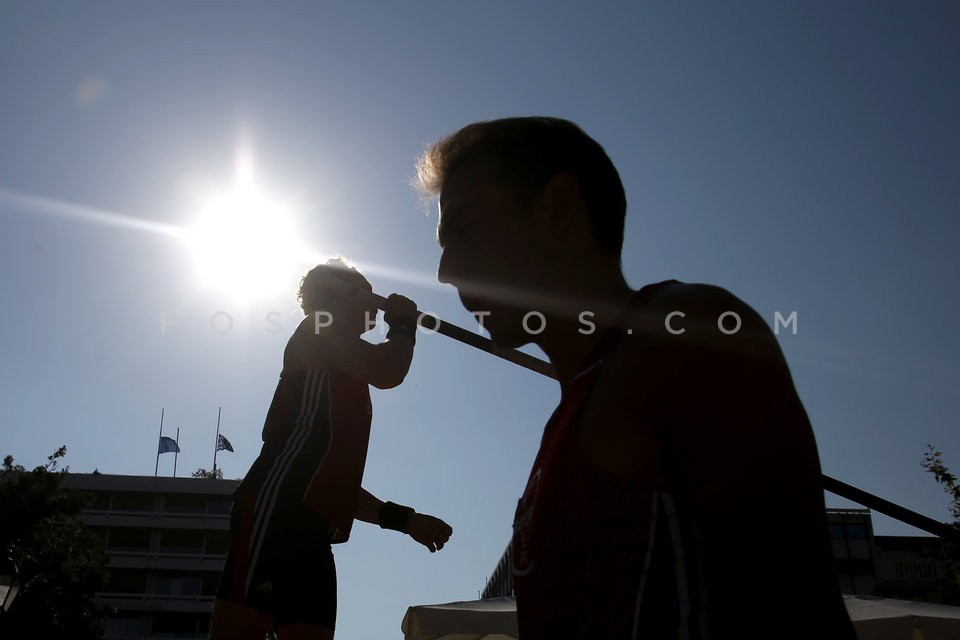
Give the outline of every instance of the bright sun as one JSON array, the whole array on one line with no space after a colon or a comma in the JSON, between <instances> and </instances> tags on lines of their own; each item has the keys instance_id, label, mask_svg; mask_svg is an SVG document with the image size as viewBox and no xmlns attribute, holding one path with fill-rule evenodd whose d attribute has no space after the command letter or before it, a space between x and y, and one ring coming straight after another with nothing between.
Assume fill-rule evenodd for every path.
<instances>
[{"instance_id":1,"label":"bright sun","mask_svg":"<svg viewBox=\"0 0 960 640\"><path fill-rule=\"evenodd\" d=\"M302 268L306 254L295 230L290 212L266 197L249 181L240 181L232 191L210 200L202 209L200 215L189 236L198 265L200 277L205 284L230 297L248 300L272 294L291 287L291 280L298 269Z\"/></svg>"}]
</instances>

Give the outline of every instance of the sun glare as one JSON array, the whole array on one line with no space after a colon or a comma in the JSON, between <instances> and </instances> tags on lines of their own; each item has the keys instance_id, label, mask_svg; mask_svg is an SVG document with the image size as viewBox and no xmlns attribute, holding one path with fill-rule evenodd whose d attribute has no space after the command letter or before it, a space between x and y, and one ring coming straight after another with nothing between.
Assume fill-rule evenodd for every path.
<instances>
[{"instance_id":1,"label":"sun glare","mask_svg":"<svg viewBox=\"0 0 960 640\"><path fill-rule=\"evenodd\" d=\"M203 283L230 297L247 300L272 294L291 287L291 280L298 269L302 268L306 254L297 235L290 212L266 197L250 183L241 183L233 191L210 200L203 209L190 235L199 270L199 275Z\"/></svg>"}]
</instances>

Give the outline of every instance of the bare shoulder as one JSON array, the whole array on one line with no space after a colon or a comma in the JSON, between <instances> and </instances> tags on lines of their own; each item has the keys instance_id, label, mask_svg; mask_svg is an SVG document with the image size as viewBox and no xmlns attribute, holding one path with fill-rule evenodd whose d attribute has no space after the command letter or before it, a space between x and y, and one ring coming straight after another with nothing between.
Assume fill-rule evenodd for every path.
<instances>
[{"instance_id":1,"label":"bare shoulder","mask_svg":"<svg viewBox=\"0 0 960 640\"><path fill-rule=\"evenodd\" d=\"M725 289L713 285L668 282L657 285L650 285L652 289L642 304L637 307L616 330L612 346L605 356L604 368L594 389L607 396L610 403L627 404L638 399L637 388L650 388L651 383L664 378L685 353L696 353L704 346L717 343L716 336L740 334L748 323L750 332L758 332L756 324L759 319L750 307ZM739 323L738 331L731 331Z\"/></svg>"},{"instance_id":2,"label":"bare shoulder","mask_svg":"<svg viewBox=\"0 0 960 640\"><path fill-rule=\"evenodd\" d=\"M723 320L725 315L732 320L726 325L728 329L734 326L736 317L749 328L753 328L760 319L756 311L741 299L726 289L715 285L695 283L691 284L675 282L662 285L654 291L642 309L645 313L664 316L671 314L676 318L693 318L699 323L716 326L718 320Z\"/></svg>"},{"instance_id":3,"label":"bare shoulder","mask_svg":"<svg viewBox=\"0 0 960 640\"><path fill-rule=\"evenodd\" d=\"M714 285L700 284L670 283L658 287L630 321L643 328L642 333L662 349L668 349L675 355L685 351L687 355L750 358L780 357L780 348L769 326L751 306L726 289ZM629 351L630 345L628 340L623 346Z\"/></svg>"},{"instance_id":4,"label":"bare shoulder","mask_svg":"<svg viewBox=\"0 0 960 640\"><path fill-rule=\"evenodd\" d=\"M607 354L582 415L581 430L583 448L595 458L610 461L622 471L647 463L642 452L656 449L658 438L668 437L689 442L713 442L715 434L705 433L718 420L742 425L753 414L768 413L767 399L783 407L792 397L792 385L774 334L751 307L722 287L700 284L668 283L657 287L633 316L620 329L615 344Z\"/></svg>"}]
</instances>

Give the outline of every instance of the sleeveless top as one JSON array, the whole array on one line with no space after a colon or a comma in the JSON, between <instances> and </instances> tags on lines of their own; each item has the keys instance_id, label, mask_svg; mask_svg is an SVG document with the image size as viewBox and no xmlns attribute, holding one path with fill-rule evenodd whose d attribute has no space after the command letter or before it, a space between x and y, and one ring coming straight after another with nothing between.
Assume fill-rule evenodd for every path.
<instances>
[{"instance_id":1,"label":"sleeveless top","mask_svg":"<svg viewBox=\"0 0 960 640\"><path fill-rule=\"evenodd\" d=\"M666 463L662 473L654 473L646 487L636 480L621 479L585 457L577 440L576 425L581 410L603 366L605 356L615 347L620 333L614 328L601 340L585 368L576 377L547 424L523 495L518 504L511 547L520 636L526 640L546 638L607 638L678 637L678 630L692 625L703 631L702 581L695 553L693 525L684 517L683 504L672 491ZM637 293L629 308L636 311L667 281L646 286Z\"/></svg>"}]
</instances>

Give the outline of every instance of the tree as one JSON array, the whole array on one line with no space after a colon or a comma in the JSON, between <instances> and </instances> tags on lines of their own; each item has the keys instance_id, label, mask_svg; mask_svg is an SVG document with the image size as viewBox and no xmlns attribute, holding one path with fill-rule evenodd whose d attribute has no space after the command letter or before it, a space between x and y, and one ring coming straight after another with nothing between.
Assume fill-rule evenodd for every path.
<instances>
[{"instance_id":1,"label":"tree","mask_svg":"<svg viewBox=\"0 0 960 640\"><path fill-rule=\"evenodd\" d=\"M939 601L945 604L960 605L960 545L948 542L941 546L936 555L944 564L946 568L946 573L939 582L936 596ZM942 452L929 444L921 464L924 469L933 475L936 482L942 485L943 489L951 497L950 512L954 519L952 525L960 527L960 485L956 476L949 471L942 461Z\"/></svg>"},{"instance_id":2,"label":"tree","mask_svg":"<svg viewBox=\"0 0 960 640\"><path fill-rule=\"evenodd\" d=\"M0 613L0 638L100 639L104 635L108 610L95 601L95 592L102 591L108 577L106 569L107 557L100 542L83 526L82 509L89 504L90 496L61 488L62 477L69 469L57 470L60 461L67 453L64 445L47 458L47 463L29 471L14 462L13 456L7 454L0 469L0 550L15 562L19 570L21 590L7 614Z\"/></svg>"},{"instance_id":3,"label":"tree","mask_svg":"<svg viewBox=\"0 0 960 640\"><path fill-rule=\"evenodd\" d=\"M216 472L206 469L201 467L192 473L193 478L221 479L223 479L223 473L222 469L216 469Z\"/></svg>"},{"instance_id":4,"label":"tree","mask_svg":"<svg viewBox=\"0 0 960 640\"><path fill-rule=\"evenodd\" d=\"M102 636L105 623L106 610L94 603L94 592L102 589L107 577L105 569L107 559L99 542L84 528L81 513L89 498L76 492L67 492L61 488L62 474L68 470L57 471L57 466L66 453L65 446L47 458L47 463L28 472L22 465L15 465L12 455L5 456L0 475L0 549L18 565L22 589L9 613L0 619L0 635L15 637L30 635L40 637L98 638Z\"/></svg>"}]
</instances>

